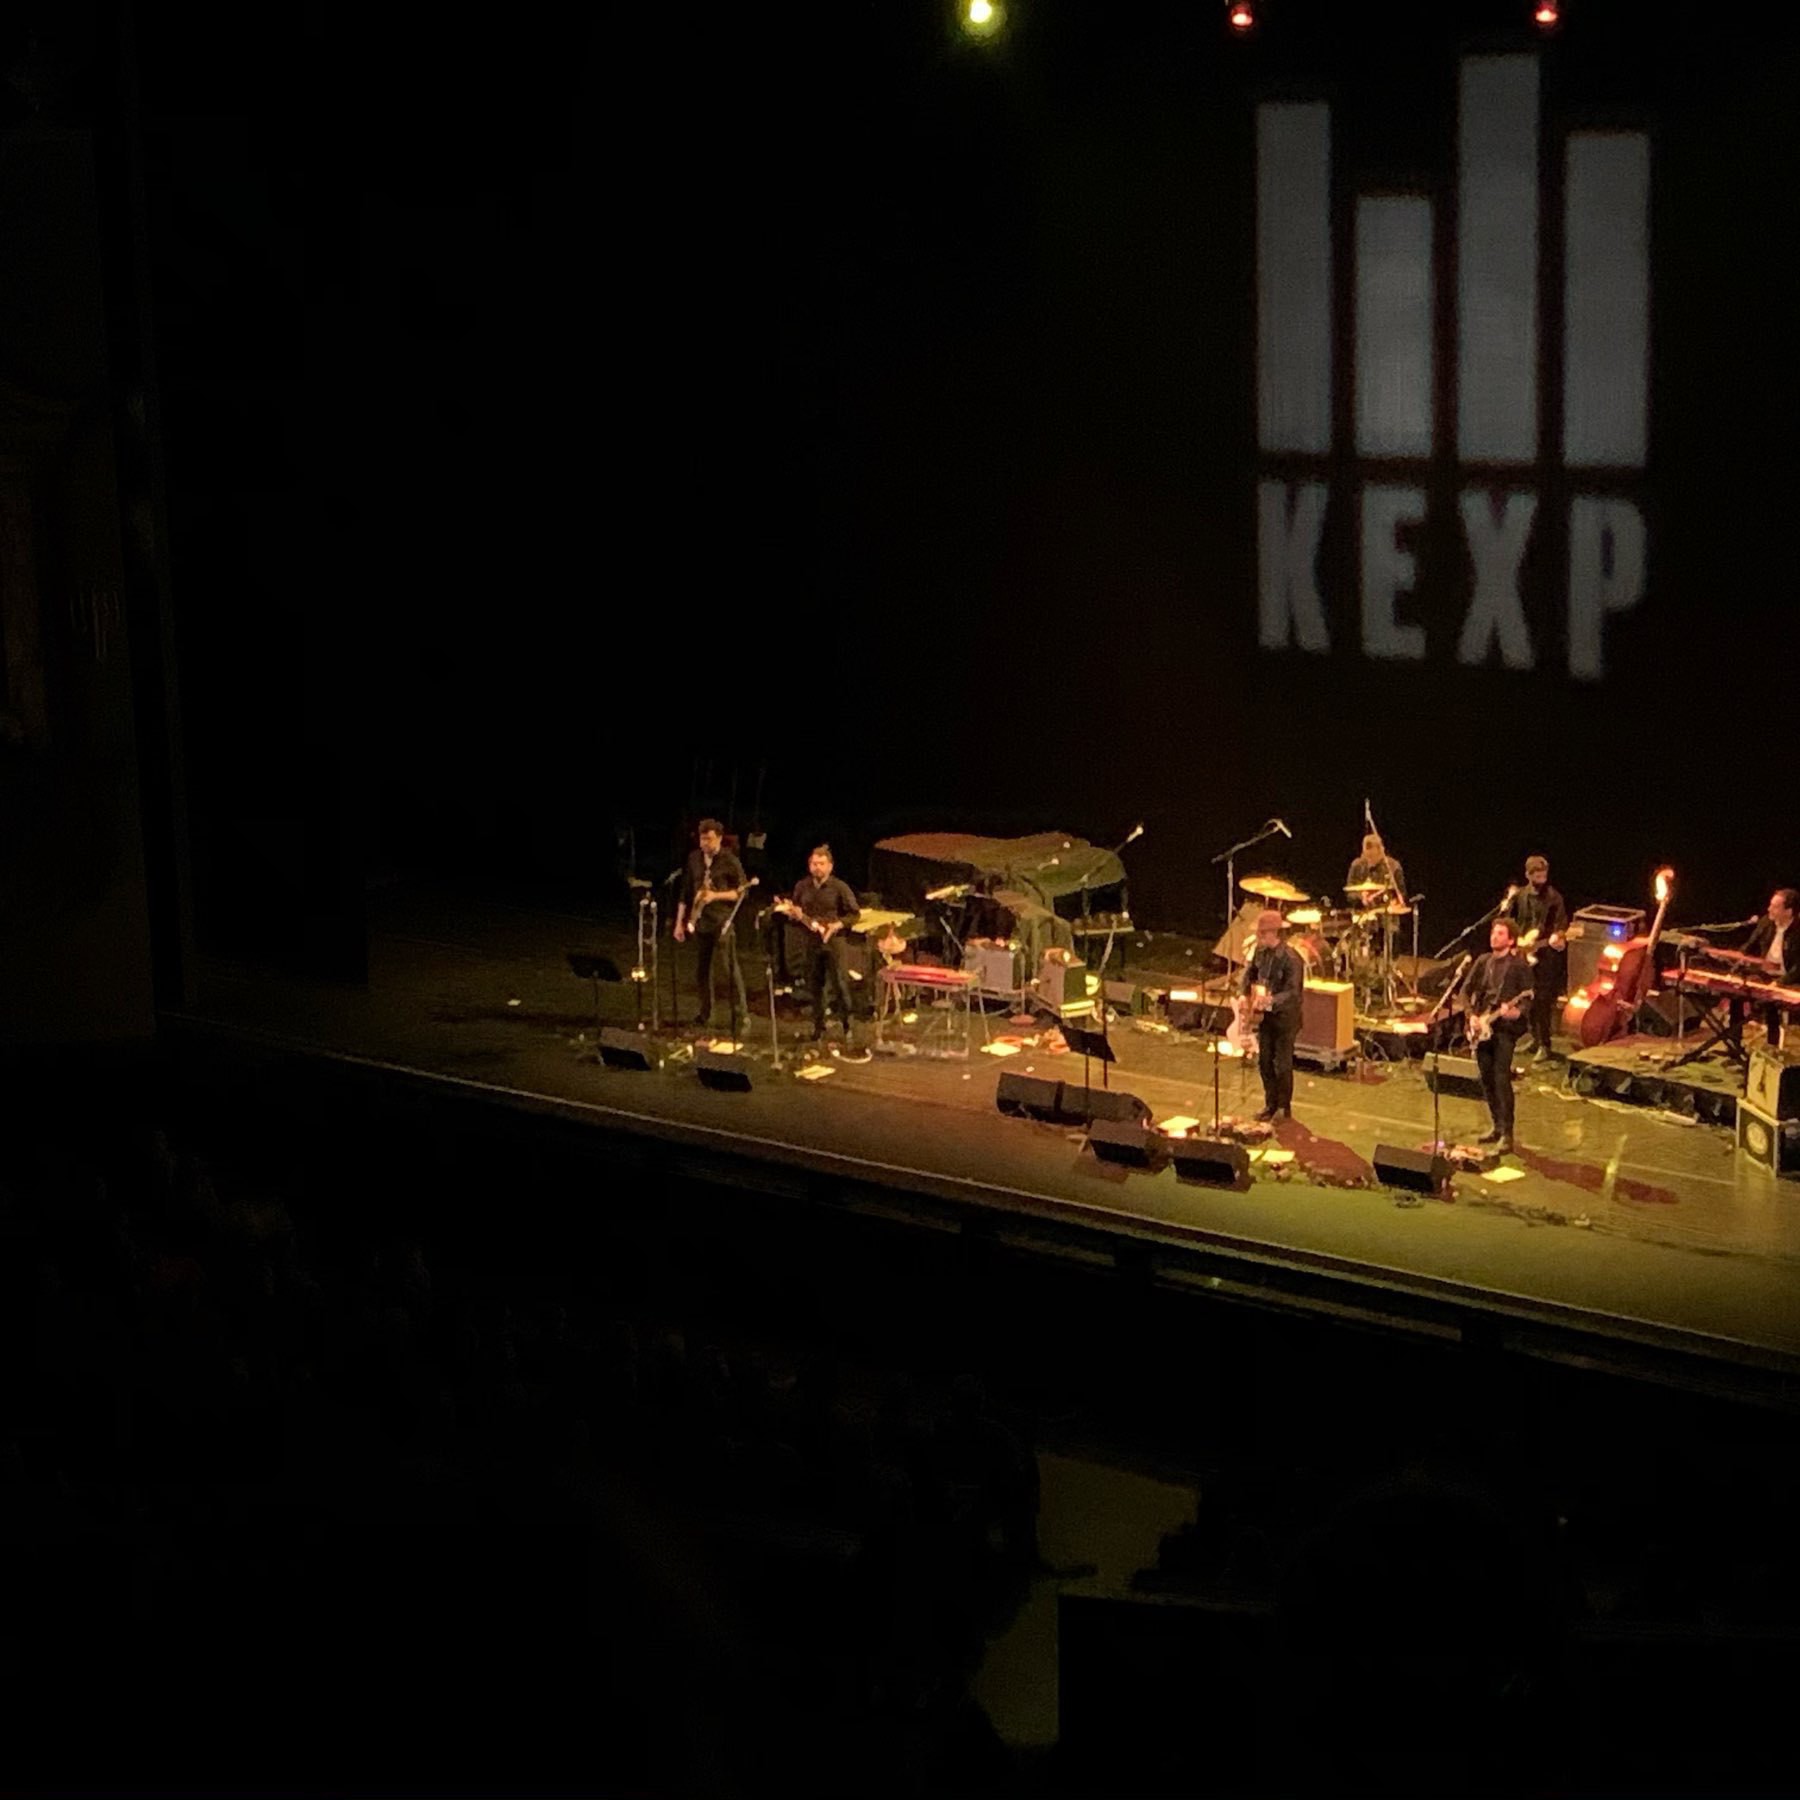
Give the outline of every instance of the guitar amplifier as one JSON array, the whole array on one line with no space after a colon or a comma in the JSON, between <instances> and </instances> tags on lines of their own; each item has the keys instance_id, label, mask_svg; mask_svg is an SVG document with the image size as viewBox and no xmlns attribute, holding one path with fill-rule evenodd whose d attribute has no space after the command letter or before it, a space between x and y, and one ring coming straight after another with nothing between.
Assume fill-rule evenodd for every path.
<instances>
[{"instance_id":1,"label":"guitar amplifier","mask_svg":"<svg viewBox=\"0 0 1800 1800\"><path fill-rule=\"evenodd\" d=\"M1337 1053L1347 1052L1354 1046L1353 987L1350 983L1331 981L1309 981L1302 992L1301 1022L1297 1040L1297 1046L1310 1050Z\"/></svg>"},{"instance_id":2,"label":"guitar amplifier","mask_svg":"<svg viewBox=\"0 0 1800 1800\"><path fill-rule=\"evenodd\" d=\"M1800 1118L1800 1051L1763 1045L1751 1051L1744 1099L1766 1118L1784 1121Z\"/></svg>"},{"instance_id":3,"label":"guitar amplifier","mask_svg":"<svg viewBox=\"0 0 1800 1800\"><path fill-rule=\"evenodd\" d=\"M1746 1100L1739 1100L1736 1113L1736 1146L1740 1154L1781 1176L1800 1177L1800 1121L1775 1119Z\"/></svg>"},{"instance_id":4,"label":"guitar amplifier","mask_svg":"<svg viewBox=\"0 0 1800 1800\"><path fill-rule=\"evenodd\" d=\"M976 991L985 995L1000 997L1017 996L1022 986L1016 952L1008 945L971 944L965 948L963 966L965 971L975 976Z\"/></svg>"},{"instance_id":5,"label":"guitar amplifier","mask_svg":"<svg viewBox=\"0 0 1800 1800\"><path fill-rule=\"evenodd\" d=\"M1571 994L1594 981L1600 972L1603 953L1609 944L1622 948L1631 940L1646 933L1647 917L1643 909L1592 905L1575 912L1567 933L1567 989Z\"/></svg>"},{"instance_id":6,"label":"guitar amplifier","mask_svg":"<svg viewBox=\"0 0 1800 1800\"><path fill-rule=\"evenodd\" d=\"M1099 987L1099 978L1089 972L1084 964L1063 962L1058 956L1047 955L1039 967L1036 989L1042 1003L1060 1016L1073 1017L1078 1011L1090 1014L1094 1011Z\"/></svg>"}]
</instances>

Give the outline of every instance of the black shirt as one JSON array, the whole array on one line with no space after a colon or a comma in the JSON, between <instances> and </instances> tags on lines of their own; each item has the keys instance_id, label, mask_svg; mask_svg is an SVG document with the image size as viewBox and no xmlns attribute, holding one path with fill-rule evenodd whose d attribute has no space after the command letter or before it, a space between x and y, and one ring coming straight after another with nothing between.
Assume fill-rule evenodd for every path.
<instances>
[{"instance_id":1,"label":"black shirt","mask_svg":"<svg viewBox=\"0 0 1800 1800\"><path fill-rule=\"evenodd\" d=\"M859 916L860 907L854 892L847 883L833 874L816 883L810 873L795 886L792 900L807 917L823 923L838 922L849 926Z\"/></svg>"},{"instance_id":2,"label":"black shirt","mask_svg":"<svg viewBox=\"0 0 1800 1800\"><path fill-rule=\"evenodd\" d=\"M1783 941L1783 971L1779 979L1789 984L1800 985L1800 918L1795 918L1788 924ZM1765 916L1754 929L1745 946L1745 953L1765 959L1773 942L1776 927L1772 919Z\"/></svg>"},{"instance_id":3,"label":"black shirt","mask_svg":"<svg viewBox=\"0 0 1800 1800\"><path fill-rule=\"evenodd\" d=\"M1541 891L1528 883L1515 892L1501 915L1515 922L1521 935L1535 928L1539 934L1537 948L1546 947L1550 936L1567 931L1569 916L1565 901L1559 891L1547 884Z\"/></svg>"},{"instance_id":4,"label":"black shirt","mask_svg":"<svg viewBox=\"0 0 1800 1800\"><path fill-rule=\"evenodd\" d=\"M741 891L747 879L741 863L734 853L723 848L711 858L710 879L707 879L707 859L703 851L696 849L688 856L681 898L688 910L688 923L691 928L715 932L721 930L733 903L726 901L711 901L698 918L693 913L694 901L703 884L719 891Z\"/></svg>"},{"instance_id":5,"label":"black shirt","mask_svg":"<svg viewBox=\"0 0 1800 1800\"><path fill-rule=\"evenodd\" d=\"M1265 1015L1277 1019L1298 1018L1302 1004L1301 996L1305 981L1305 964L1298 952L1286 943L1271 947L1257 944L1246 967L1242 988L1244 994L1249 995L1255 985L1260 984L1267 988L1271 999Z\"/></svg>"},{"instance_id":6,"label":"black shirt","mask_svg":"<svg viewBox=\"0 0 1800 1800\"><path fill-rule=\"evenodd\" d=\"M1491 1014L1500 1006L1529 999L1533 986L1532 970L1517 952L1502 955L1490 952L1478 958L1473 967L1467 991L1469 1007L1478 1014ZM1515 1020L1501 1018L1494 1021L1496 1029L1523 1027L1525 1011L1521 1005L1521 1017Z\"/></svg>"}]
</instances>

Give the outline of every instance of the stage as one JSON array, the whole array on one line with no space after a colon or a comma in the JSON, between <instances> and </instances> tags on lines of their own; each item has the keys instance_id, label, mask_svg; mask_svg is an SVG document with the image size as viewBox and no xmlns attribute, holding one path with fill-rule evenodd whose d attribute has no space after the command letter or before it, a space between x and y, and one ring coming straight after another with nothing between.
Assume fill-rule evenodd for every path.
<instances>
[{"instance_id":1,"label":"stage","mask_svg":"<svg viewBox=\"0 0 1800 1800\"><path fill-rule=\"evenodd\" d=\"M1735 1155L1730 1131L1671 1113L1573 1093L1556 1063L1519 1081L1517 1177L1458 1176L1448 1199L1404 1195L1374 1184L1375 1146L1430 1144L1433 1104L1422 1063L1370 1061L1337 1076L1299 1070L1294 1111L1245 1191L1207 1188L1098 1162L1074 1130L1001 1116L994 1095L1003 1071L1081 1081L1081 1059L1033 1045L1010 1057L811 1056L809 1021L783 1020L784 1070L774 1071L760 970L750 969L752 1090L720 1093L699 1084L683 1034L664 1034L664 1067L646 1072L607 1070L597 1060L593 992L568 967L568 950L609 949L629 968L631 939L583 920L425 888L373 895L368 986L320 983L207 960L193 1007L164 1021L175 1054L255 1067L294 1058L587 1126L638 1155L700 1158L746 1185L889 1207L929 1225L984 1229L1056 1253L1134 1261L1160 1279L1196 1281L1259 1300L1430 1333L1496 1331L1525 1353L1630 1361L1665 1375L1791 1397L1800 1367L1800 1189ZM1211 1040L1118 1021L1111 1085L1142 1097L1155 1117L1213 1118ZM1222 1110L1247 1117L1261 1104L1254 1071L1222 1065ZM1487 1124L1480 1101L1443 1096L1444 1136L1468 1142ZM628 982L600 989L607 1022L630 1025L634 990ZM1133 974L1150 980L1162 939L1135 948ZM991 1014L994 1035L1021 1030Z\"/></svg>"}]
</instances>

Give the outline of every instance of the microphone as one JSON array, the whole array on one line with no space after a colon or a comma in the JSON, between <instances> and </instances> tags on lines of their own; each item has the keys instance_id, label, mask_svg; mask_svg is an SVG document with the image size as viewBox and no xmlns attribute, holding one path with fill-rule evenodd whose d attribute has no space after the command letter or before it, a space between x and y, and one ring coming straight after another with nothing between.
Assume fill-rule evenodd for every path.
<instances>
[{"instance_id":1,"label":"microphone","mask_svg":"<svg viewBox=\"0 0 1800 1800\"><path fill-rule=\"evenodd\" d=\"M673 886L682 879L685 870L677 869L665 878L663 886Z\"/></svg>"},{"instance_id":2,"label":"microphone","mask_svg":"<svg viewBox=\"0 0 1800 1800\"><path fill-rule=\"evenodd\" d=\"M1285 836L1291 839L1293 835L1292 831L1284 821L1278 818L1270 820L1271 825Z\"/></svg>"},{"instance_id":3,"label":"microphone","mask_svg":"<svg viewBox=\"0 0 1800 1800\"><path fill-rule=\"evenodd\" d=\"M1129 845L1144 834L1144 823L1138 822L1132 829L1120 847L1121 849Z\"/></svg>"}]
</instances>

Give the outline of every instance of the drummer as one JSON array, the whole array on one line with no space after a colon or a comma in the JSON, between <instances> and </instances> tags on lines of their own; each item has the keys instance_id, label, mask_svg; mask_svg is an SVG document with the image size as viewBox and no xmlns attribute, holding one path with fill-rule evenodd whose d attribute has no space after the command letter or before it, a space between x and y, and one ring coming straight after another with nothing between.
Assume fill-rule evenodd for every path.
<instances>
[{"instance_id":1,"label":"drummer","mask_svg":"<svg viewBox=\"0 0 1800 1800\"><path fill-rule=\"evenodd\" d=\"M1358 906L1367 907L1393 900L1404 900L1407 891L1403 867L1398 860L1388 855L1381 837L1373 831L1363 837L1361 854L1350 865L1344 889Z\"/></svg>"}]
</instances>

